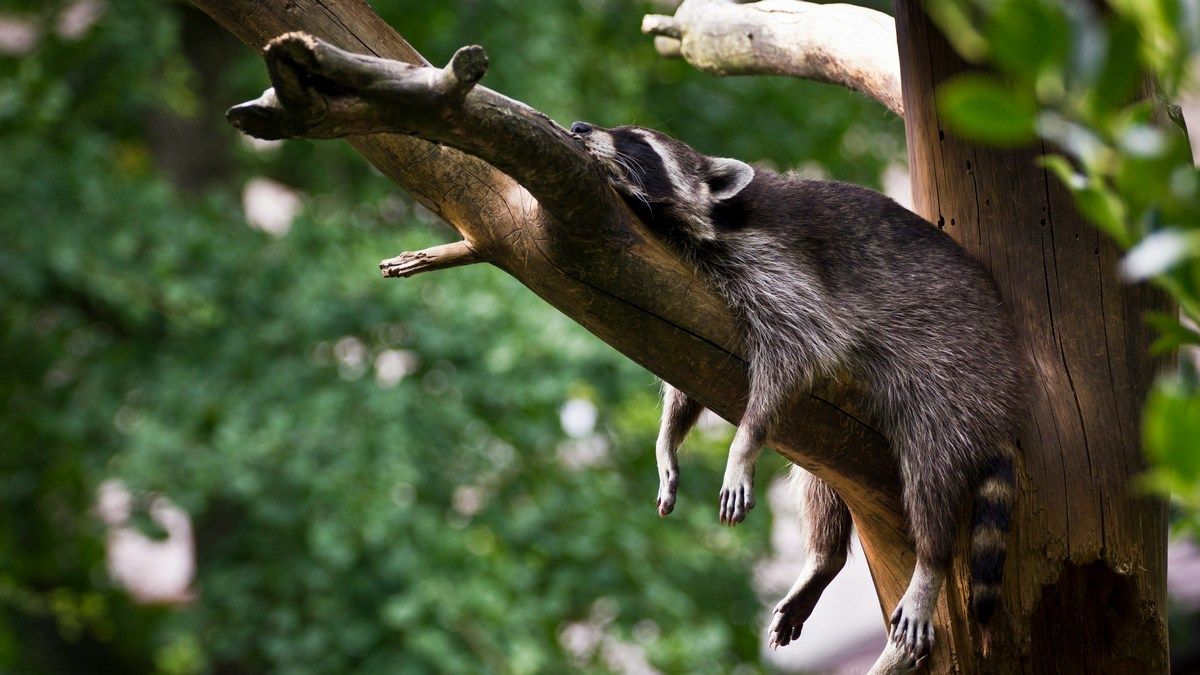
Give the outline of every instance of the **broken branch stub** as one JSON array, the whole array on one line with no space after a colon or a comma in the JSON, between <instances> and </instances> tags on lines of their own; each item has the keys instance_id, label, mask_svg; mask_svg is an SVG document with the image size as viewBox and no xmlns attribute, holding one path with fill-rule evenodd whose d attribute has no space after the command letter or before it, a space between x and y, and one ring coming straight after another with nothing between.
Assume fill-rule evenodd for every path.
<instances>
[{"instance_id":1,"label":"broken branch stub","mask_svg":"<svg viewBox=\"0 0 1200 675\"><path fill-rule=\"evenodd\" d=\"M398 256L381 261L379 265L383 277L388 278L409 277L420 273L470 264L480 261L471 246L464 240L412 252L403 252Z\"/></svg>"}]
</instances>

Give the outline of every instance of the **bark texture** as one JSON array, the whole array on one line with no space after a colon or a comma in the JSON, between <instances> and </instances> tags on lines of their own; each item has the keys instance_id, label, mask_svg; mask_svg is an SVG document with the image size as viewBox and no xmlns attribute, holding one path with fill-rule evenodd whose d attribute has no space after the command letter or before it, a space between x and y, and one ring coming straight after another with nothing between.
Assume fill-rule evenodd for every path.
<instances>
[{"instance_id":1,"label":"bark texture","mask_svg":"<svg viewBox=\"0 0 1200 675\"><path fill-rule=\"evenodd\" d=\"M731 0L685 0L672 16L648 15L643 18L642 31L655 36L655 48L665 57L682 58L698 69L716 75L783 75L841 85L875 98L898 115L904 116L893 19L877 10L845 4L821 4L792 0L765 0L739 5Z\"/></svg>"},{"instance_id":2,"label":"bark texture","mask_svg":"<svg viewBox=\"0 0 1200 675\"><path fill-rule=\"evenodd\" d=\"M1167 364L1147 356L1154 335L1141 318L1146 311L1170 311L1169 299L1145 285L1129 286L1118 277L1119 248L1074 210L1071 194L1035 162L1043 146L1005 151L970 145L943 129L937 116L936 85L967 68L921 10L917 0L896 0L896 22L904 91L906 133L916 212L947 231L991 271L1007 304L1012 308L1036 372L1031 416L1020 442L1023 458L1022 478L1003 591L1006 609L983 631L966 619L966 564L960 558L946 593L951 629L942 645L951 650L956 669L962 672L1154 673L1167 671L1165 608L1166 508L1161 499L1139 496L1134 483L1145 462L1141 448L1140 410L1153 376Z\"/></svg>"}]
</instances>

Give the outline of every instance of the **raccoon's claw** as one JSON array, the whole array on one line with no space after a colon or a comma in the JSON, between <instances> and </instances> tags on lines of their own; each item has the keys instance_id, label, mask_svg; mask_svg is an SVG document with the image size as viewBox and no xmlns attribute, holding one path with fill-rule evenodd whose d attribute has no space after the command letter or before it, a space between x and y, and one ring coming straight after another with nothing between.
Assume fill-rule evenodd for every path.
<instances>
[{"instance_id":1,"label":"raccoon's claw","mask_svg":"<svg viewBox=\"0 0 1200 675\"><path fill-rule=\"evenodd\" d=\"M664 475L660 477L660 483L658 495L656 499L656 503L658 514L660 518L665 517L672 512L675 504L679 478L677 471L669 471Z\"/></svg>"},{"instance_id":2,"label":"raccoon's claw","mask_svg":"<svg viewBox=\"0 0 1200 675\"><path fill-rule=\"evenodd\" d=\"M799 638L802 631L804 619L793 613L782 611L777 608L768 631L770 635L768 644L773 650L787 645Z\"/></svg>"},{"instance_id":3,"label":"raccoon's claw","mask_svg":"<svg viewBox=\"0 0 1200 675\"><path fill-rule=\"evenodd\" d=\"M891 629L890 640L918 662L931 652L934 642L934 628L930 617L905 611L905 605L903 601L895 610L890 620Z\"/></svg>"},{"instance_id":4,"label":"raccoon's claw","mask_svg":"<svg viewBox=\"0 0 1200 675\"><path fill-rule=\"evenodd\" d=\"M734 487L723 487L720 494L719 513L719 519L721 523L733 526L745 519L748 513L754 506L753 488L748 482Z\"/></svg>"}]
</instances>

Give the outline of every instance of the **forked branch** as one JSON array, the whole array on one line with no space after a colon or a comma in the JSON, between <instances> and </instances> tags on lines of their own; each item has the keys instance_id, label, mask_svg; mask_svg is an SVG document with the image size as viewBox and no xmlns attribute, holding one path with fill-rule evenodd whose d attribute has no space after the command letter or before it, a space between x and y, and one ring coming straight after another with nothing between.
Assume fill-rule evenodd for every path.
<instances>
[{"instance_id":1,"label":"forked branch","mask_svg":"<svg viewBox=\"0 0 1200 675\"><path fill-rule=\"evenodd\" d=\"M291 137L332 138L391 131L416 135L420 129L428 132L432 125L428 117L452 111L486 72L488 60L481 46L470 46L459 49L445 68L437 69L345 52L304 33L294 32L277 37L265 46L264 55L273 87L256 100L235 106L227 112L228 121L241 131L255 137L271 140ZM404 115L395 114L403 105Z\"/></svg>"},{"instance_id":2,"label":"forked branch","mask_svg":"<svg viewBox=\"0 0 1200 675\"><path fill-rule=\"evenodd\" d=\"M903 116L899 61L893 20L885 14L867 8L842 4L819 4L794 0L766 0L738 5L728 0L685 0L673 16L648 15L643 18L642 32L655 36L655 49L666 58L683 58L697 69L717 75L775 74L841 85L875 98L898 115Z\"/></svg>"},{"instance_id":3,"label":"forked branch","mask_svg":"<svg viewBox=\"0 0 1200 675\"><path fill-rule=\"evenodd\" d=\"M485 160L514 178L558 217L586 224L603 212L593 206L611 201L612 195L597 167L565 129L532 108L475 85L487 71L488 59L482 47L470 46L459 49L445 68L436 68L347 52L302 32L290 32L271 40L263 51L273 87L256 100L230 108L227 117L234 126L252 136L269 139L298 137L333 138L382 133L400 133L448 145Z\"/></svg>"}]
</instances>

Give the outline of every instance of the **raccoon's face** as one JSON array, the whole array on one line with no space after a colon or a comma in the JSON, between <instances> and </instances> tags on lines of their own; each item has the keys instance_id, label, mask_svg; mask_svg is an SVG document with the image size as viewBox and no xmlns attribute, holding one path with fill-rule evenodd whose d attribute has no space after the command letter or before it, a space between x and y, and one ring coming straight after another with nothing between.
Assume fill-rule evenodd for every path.
<instances>
[{"instance_id":1,"label":"raccoon's face","mask_svg":"<svg viewBox=\"0 0 1200 675\"><path fill-rule=\"evenodd\" d=\"M606 129L583 122L574 122L571 127L572 136L582 143L591 156L608 170L611 183L638 215L650 225L673 225L683 229L684 233L701 240L712 240L716 235L712 220L712 210L718 203L735 197L755 177L753 168L738 160L705 156L683 143L657 131L633 126L625 126Z\"/></svg>"}]
</instances>

